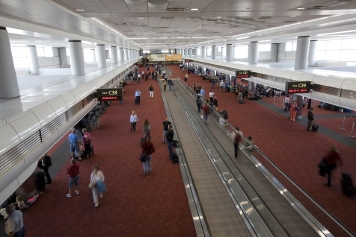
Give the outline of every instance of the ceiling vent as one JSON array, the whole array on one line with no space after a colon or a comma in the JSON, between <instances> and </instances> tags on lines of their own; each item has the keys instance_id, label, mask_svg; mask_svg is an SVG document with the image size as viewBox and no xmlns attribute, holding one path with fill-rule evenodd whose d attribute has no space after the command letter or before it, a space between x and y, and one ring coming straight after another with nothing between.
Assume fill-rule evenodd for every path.
<instances>
[{"instance_id":1,"label":"ceiling vent","mask_svg":"<svg viewBox=\"0 0 356 237\"><path fill-rule=\"evenodd\" d=\"M167 11L184 11L185 8L173 7L171 8L167 8Z\"/></svg>"},{"instance_id":2,"label":"ceiling vent","mask_svg":"<svg viewBox=\"0 0 356 237\"><path fill-rule=\"evenodd\" d=\"M213 22L217 22L219 20L217 19L208 19L207 21Z\"/></svg>"},{"instance_id":3,"label":"ceiling vent","mask_svg":"<svg viewBox=\"0 0 356 237\"><path fill-rule=\"evenodd\" d=\"M259 19L271 19L273 17L271 16L263 16L259 17Z\"/></svg>"},{"instance_id":4,"label":"ceiling vent","mask_svg":"<svg viewBox=\"0 0 356 237\"><path fill-rule=\"evenodd\" d=\"M174 19L174 17L161 17L161 19Z\"/></svg>"}]
</instances>

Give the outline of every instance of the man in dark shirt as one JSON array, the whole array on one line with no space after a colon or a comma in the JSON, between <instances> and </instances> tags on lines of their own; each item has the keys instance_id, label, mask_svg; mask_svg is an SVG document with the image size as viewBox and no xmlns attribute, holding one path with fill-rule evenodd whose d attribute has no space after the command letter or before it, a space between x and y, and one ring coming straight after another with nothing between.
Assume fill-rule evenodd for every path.
<instances>
[{"instance_id":1,"label":"man in dark shirt","mask_svg":"<svg viewBox=\"0 0 356 237\"><path fill-rule=\"evenodd\" d=\"M228 112L226 110L222 110L221 109L220 114L224 117L225 121L228 121Z\"/></svg>"},{"instance_id":2,"label":"man in dark shirt","mask_svg":"<svg viewBox=\"0 0 356 237\"><path fill-rule=\"evenodd\" d=\"M153 144L150 140L150 136L148 136L146 141L141 145L142 150L142 154L146 154L145 161L144 163L143 161L143 167L144 173L145 175L150 172L151 172L151 161L152 155L155 151L155 148Z\"/></svg>"},{"instance_id":3,"label":"man in dark shirt","mask_svg":"<svg viewBox=\"0 0 356 237\"><path fill-rule=\"evenodd\" d=\"M172 145L174 136L174 132L171 124L168 125L168 130L166 134L166 140L169 152L169 155L172 160L173 157L173 150Z\"/></svg>"},{"instance_id":4,"label":"man in dark shirt","mask_svg":"<svg viewBox=\"0 0 356 237\"><path fill-rule=\"evenodd\" d=\"M312 124L313 120L314 122L313 108L309 108L308 115L307 113L308 120L307 129L305 130L310 131Z\"/></svg>"},{"instance_id":5,"label":"man in dark shirt","mask_svg":"<svg viewBox=\"0 0 356 237\"><path fill-rule=\"evenodd\" d=\"M218 106L218 101L216 96L215 96L212 102L213 102L213 107L215 110Z\"/></svg>"},{"instance_id":6,"label":"man in dark shirt","mask_svg":"<svg viewBox=\"0 0 356 237\"><path fill-rule=\"evenodd\" d=\"M203 113L204 123L207 124L208 116L210 113L210 107L209 107L207 102L206 102L203 108Z\"/></svg>"},{"instance_id":7,"label":"man in dark shirt","mask_svg":"<svg viewBox=\"0 0 356 237\"><path fill-rule=\"evenodd\" d=\"M168 127L171 123L168 119L168 117L166 117L166 119L163 123L163 131L164 129L163 134L162 144L166 142L166 134L168 131Z\"/></svg>"},{"instance_id":8,"label":"man in dark shirt","mask_svg":"<svg viewBox=\"0 0 356 237\"><path fill-rule=\"evenodd\" d=\"M75 193L78 194L79 194L78 185L79 187L79 167L76 163L76 160L72 159L71 162L72 165L67 169L67 173L69 177L69 192L66 196L69 198L71 198L71 190L73 187L73 183L75 186Z\"/></svg>"}]
</instances>

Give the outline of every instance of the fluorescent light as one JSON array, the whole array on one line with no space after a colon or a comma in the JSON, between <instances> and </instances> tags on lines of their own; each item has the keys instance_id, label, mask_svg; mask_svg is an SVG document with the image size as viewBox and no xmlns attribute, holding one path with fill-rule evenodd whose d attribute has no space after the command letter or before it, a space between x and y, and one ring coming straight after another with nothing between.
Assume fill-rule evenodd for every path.
<instances>
[{"instance_id":1,"label":"fluorescent light","mask_svg":"<svg viewBox=\"0 0 356 237\"><path fill-rule=\"evenodd\" d=\"M142 19L145 19L141 17L137 19L144 20Z\"/></svg>"},{"instance_id":2,"label":"fluorescent light","mask_svg":"<svg viewBox=\"0 0 356 237\"><path fill-rule=\"evenodd\" d=\"M200 9L196 8L193 8L190 10L194 11L198 11Z\"/></svg>"},{"instance_id":3,"label":"fluorescent light","mask_svg":"<svg viewBox=\"0 0 356 237\"><path fill-rule=\"evenodd\" d=\"M75 9L75 11L80 12L86 11L83 9Z\"/></svg>"},{"instance_id":4,"label":"fluorescent light","mask_svg":"<svg viewBox=\"0 0 356 237\"><path fill-rule=\"evenodd\" d=\"M302 7L300 7L296 9L300 10L304 10L306 8Z\"/></svg>"}]
</instances>

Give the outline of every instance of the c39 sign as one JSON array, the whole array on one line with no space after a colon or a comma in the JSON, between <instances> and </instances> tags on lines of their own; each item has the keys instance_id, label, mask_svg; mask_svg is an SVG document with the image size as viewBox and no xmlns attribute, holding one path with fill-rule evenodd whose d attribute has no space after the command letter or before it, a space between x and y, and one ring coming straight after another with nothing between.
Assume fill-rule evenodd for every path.
<instances>
[{"instance_id":1,"label":"c39 sign","mask_svg":"<svg viewBox=\"0 0 356 237\"><path fill-rule=\"evenodd\" d=\"M97 97L99 101L106 101L121 100L122 96L122 88L112 88L108 89L97 89L96 95L96 99Z\"/></svg>"},{"instance_id":2,"label":"c39 sign","mask_svg":"<svg viewBox=\"0 0 356 237\"><path fill-rule=\"evenodd\" d=\"M311 82L309 81L300 81L296 82L287 82L286 85L286 91L288 94L291 93L309 93L311 88Z\"/></svg>"},{"instance_id":3,"label":"c39 sign","mask_svg":"<svg viewBox=\"0 0 356 237\"><path fill-rule=\"evenodd\" d=\"M246 78L250 77L250 71L248 70L239 70L237 71L236 72L236 78Z\"/></svg>"}]
</instances>

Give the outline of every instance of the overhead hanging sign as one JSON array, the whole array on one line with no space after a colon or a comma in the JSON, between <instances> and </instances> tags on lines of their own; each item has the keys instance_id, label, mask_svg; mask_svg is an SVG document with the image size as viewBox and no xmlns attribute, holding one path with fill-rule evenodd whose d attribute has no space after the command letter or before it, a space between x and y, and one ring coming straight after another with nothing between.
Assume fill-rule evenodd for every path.
<instances>
[{"instance_id":1,"label":"overhead hanging sign","mask_svg":"<svg viewBox=\"0 0 356 237\"><path fill-rule=\"evenodd\" d=\"M309 93L312 85L311 82L312 81L298 81L294 82L286 82L286 90L285 90L288 94L291 93Z\"/></svg>"},{"instance_id":2,"label":"overhead hanging sign","mask_svg":"<svg viewBox=\"0 0 356 237\"><path fill-rule=\"evenodd\" d=\"M236 78L246 78L250 77L250 70L237 70L236 73Z\"/></svg>"},{"instance_id":3,"label":"overhead hanging sign","mask_svg":"<svg viewBox=\"0 0 356 237\"><path fill-rule=\"evenodd\" d=\"M108 88L106 89L97 89L95 98L96 97L100 101L106 101L121 100L122 98L122 88Z\"/></svg>"}]
</instances>

